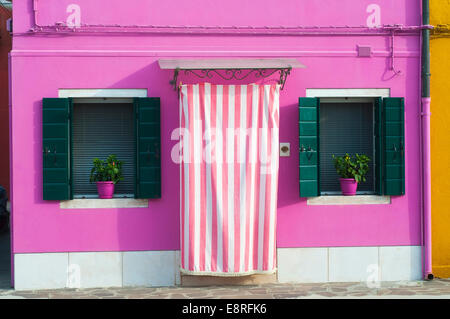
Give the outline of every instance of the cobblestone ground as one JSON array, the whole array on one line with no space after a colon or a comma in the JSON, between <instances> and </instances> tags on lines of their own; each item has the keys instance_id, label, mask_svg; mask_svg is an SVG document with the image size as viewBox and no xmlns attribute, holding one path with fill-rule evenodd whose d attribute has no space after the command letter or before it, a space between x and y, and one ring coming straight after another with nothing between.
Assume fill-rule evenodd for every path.
<instances>
[{"instance_id":1,"label":"cobblestone ground","mask_svg":"<svg viewBox=\"0 0 450 319\"><path fill-rule=\"evenodd\" d=\"M69 299L73 298L92 299L195 299L285 299L312 298L441 298L450 299L450 279L439 279L431 281L397 282L382 282L378 288L368 288L366 283L336 283L314 284L268 284L249 286L219 286L197 287L185 287L131 288L74 289L65 289L30 291L17 291L10 289L0 290L0 298L20 298Z\"/></svg>"}]
</instances>

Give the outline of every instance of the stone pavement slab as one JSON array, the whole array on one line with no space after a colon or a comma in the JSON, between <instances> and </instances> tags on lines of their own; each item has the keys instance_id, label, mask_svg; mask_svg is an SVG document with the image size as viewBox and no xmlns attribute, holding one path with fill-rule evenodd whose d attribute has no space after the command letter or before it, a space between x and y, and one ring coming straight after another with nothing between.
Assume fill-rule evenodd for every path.
<instances>
[{"instance_id":1,"label":"stone pavement slab","mask_svg":"<svg viewBox=\"0 0 450 319\"><path fill-rule=\"evenodd\" d=\"M57 289L33 291L18 291L11 289L0 290L0 299L134 299L334 299L338 298L347 299L381 299L450 299L450 279L437 279L432 281L390 282L370 283L376 287L370 287L365 283L328 283L306 284L262 284L250 286L233 286L175 287L98 288L84 289Z\"/></svg>"}]
</instances>

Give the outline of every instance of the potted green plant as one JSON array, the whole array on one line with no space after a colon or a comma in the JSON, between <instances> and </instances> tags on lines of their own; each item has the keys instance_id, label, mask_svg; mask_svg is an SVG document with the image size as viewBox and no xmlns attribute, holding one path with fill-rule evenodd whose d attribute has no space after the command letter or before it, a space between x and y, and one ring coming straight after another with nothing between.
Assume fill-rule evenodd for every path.
<instances>
[{"instance_id":1,"label":"potted green plant","mask_svg":"<svg viewBox=\"0 0 450 319\"><path fill-rule=\"evenodd\" d=\"M105 199L113 197L115 184L123 179L122 172L122 167L124 162L117 159L116 155L109 155L106 160L101 160L97 158L93 159L93 166L91 170L90 178L90 182L96 182L99 198Z\"/></svg>"},{"instance_id":2,"label":"potted green plant","mask_svg":"<svg viewBox=\"0 0 450 319\"><path fill-rule=\"evenodd\" d=\"M347 153L343 156L338 156L332 155L335 167L337 172L340 177L340 182L342 194L347 196L351 196L356 194L358 183L367 181L365 176L369 170L369 164L370 160L369 156L356 154L353 156L351 156Z\"/></svg>"}]
</instances>

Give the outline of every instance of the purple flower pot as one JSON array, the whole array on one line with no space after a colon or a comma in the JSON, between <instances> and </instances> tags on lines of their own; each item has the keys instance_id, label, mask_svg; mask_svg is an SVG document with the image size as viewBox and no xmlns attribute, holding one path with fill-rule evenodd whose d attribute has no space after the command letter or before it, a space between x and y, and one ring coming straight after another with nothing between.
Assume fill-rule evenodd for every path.
<instances>
[{"instance_id":1,"label":"purple flower pot","mask_svg":"<svg viewBox=\"0 0 450 319\"><path fill-rule=\"evenodd\" d=\"M351 196L356 195L356 192L358 184L355 179L345 178L340 178L340 182L342 193L343 195L347 196Z\"/></svg>"},{"instance_id":2,"label":"purple flower pot","mask_svg":"<svg viewBox=\"0 0 450 319\"><path fill-rule=\"evenodd\" d=\"M111 181L103 181L101 182L96 182L99 196L100 199L108 199L113 198L114 190L114 183Z\"/></svg>"}]
</instances>

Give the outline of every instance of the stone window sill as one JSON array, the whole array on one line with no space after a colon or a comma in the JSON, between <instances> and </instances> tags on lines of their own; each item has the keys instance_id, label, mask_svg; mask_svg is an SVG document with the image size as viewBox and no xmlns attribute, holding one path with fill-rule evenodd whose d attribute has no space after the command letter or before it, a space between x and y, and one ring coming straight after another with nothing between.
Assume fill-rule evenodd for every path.
<instances>
[{"instance_id":1,"label":"stone window sill","mask_svg":"<svg viewBox=\"0 0 450 319\"><path fill-rule=\"evenodd\" d=\"M148 199L121 198L101 199L96 198L94 199L76 199L64 201L60 201L60 209L75 209L98 208L133 208L148 207Z\"/></svg>"},{"instance_id":2,"label":"stone window sill","mask_svg":"<svg viewBox=\"0 0 450 319\"><path fill-rule=\"evenodd\" d=\"M312 197L307 199L307 205L372 205L389 204L391 203L390 196L368 195L357 195L353 196L326 196Z\"/></svg>"}]
</instances>

